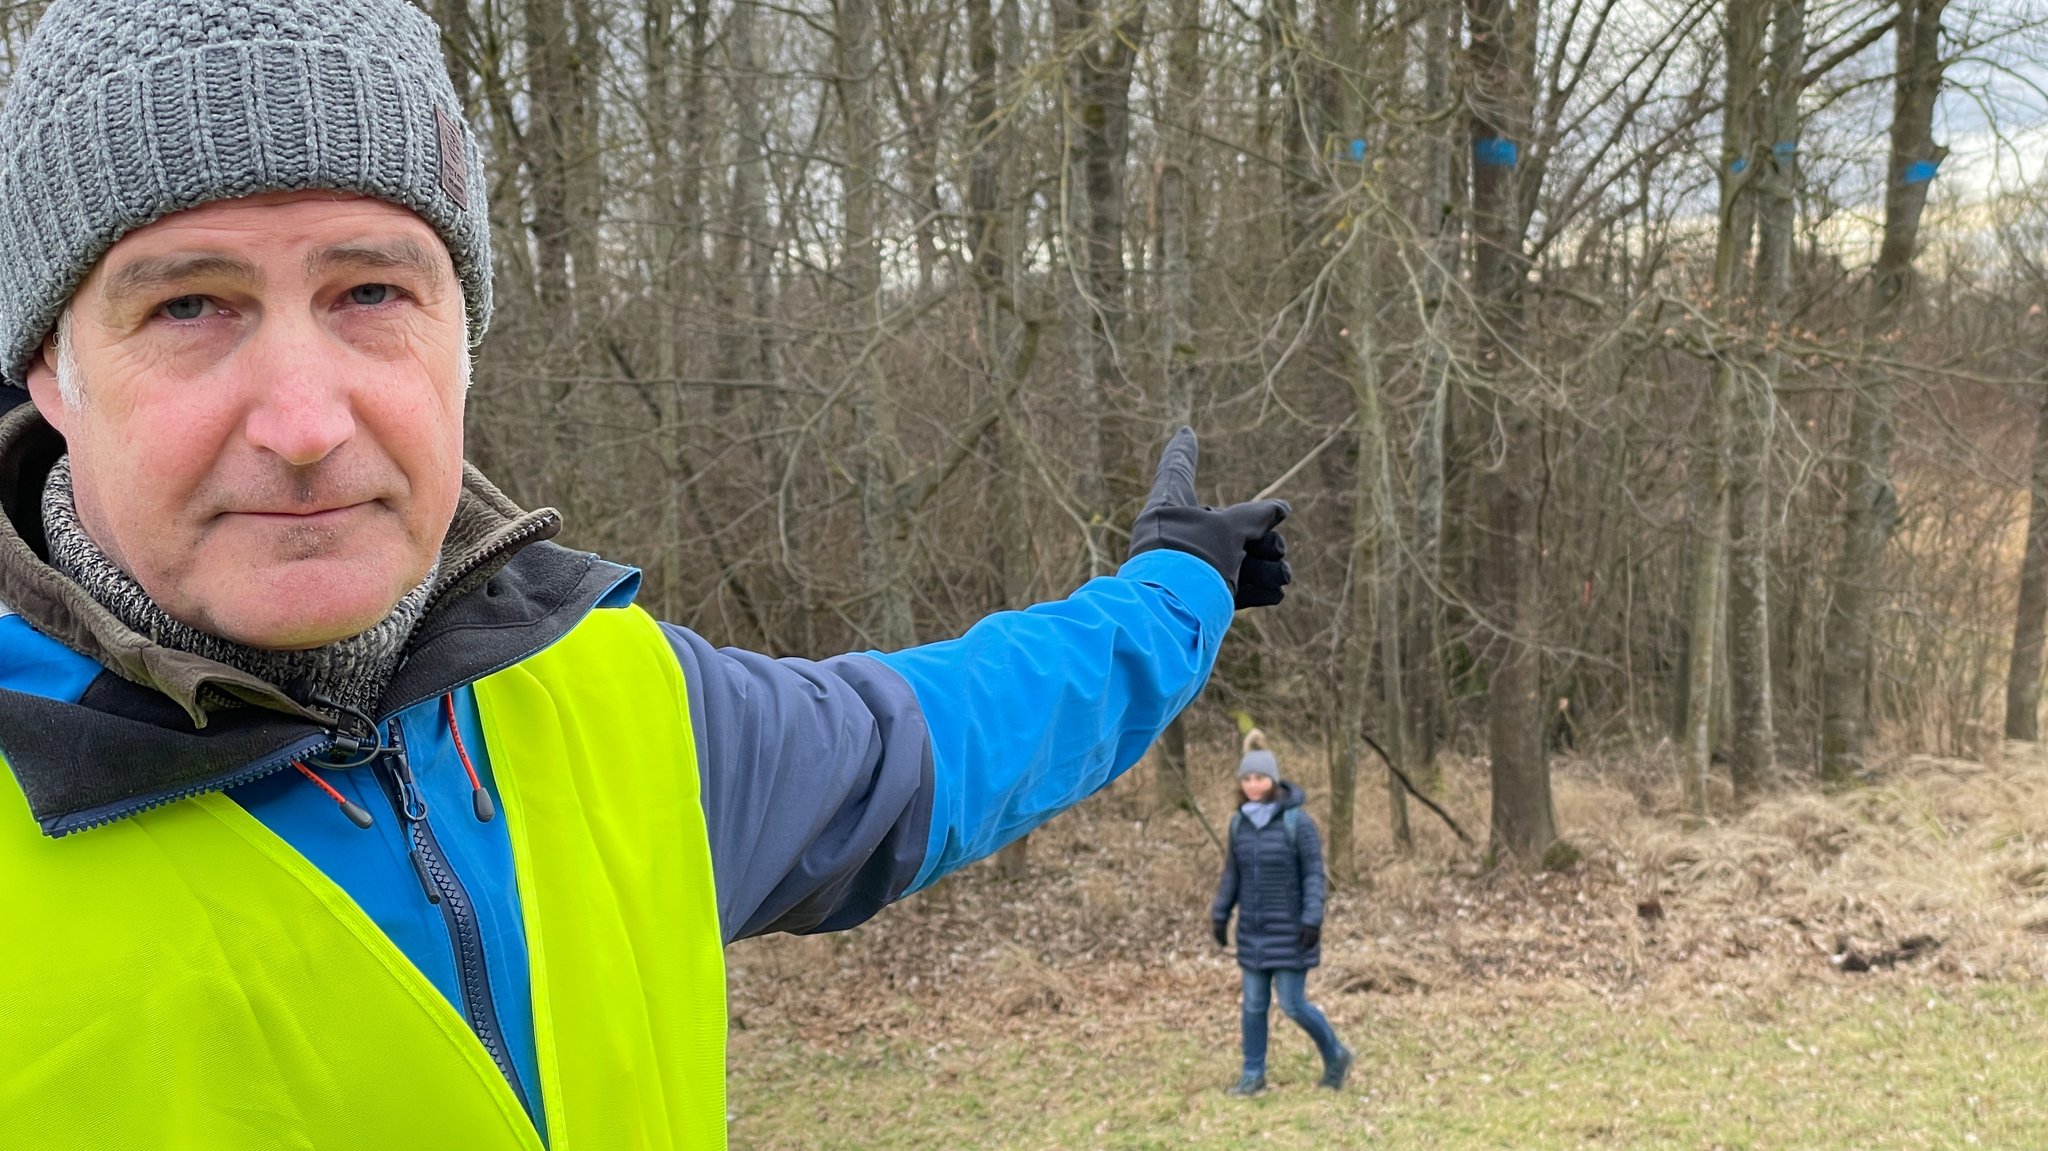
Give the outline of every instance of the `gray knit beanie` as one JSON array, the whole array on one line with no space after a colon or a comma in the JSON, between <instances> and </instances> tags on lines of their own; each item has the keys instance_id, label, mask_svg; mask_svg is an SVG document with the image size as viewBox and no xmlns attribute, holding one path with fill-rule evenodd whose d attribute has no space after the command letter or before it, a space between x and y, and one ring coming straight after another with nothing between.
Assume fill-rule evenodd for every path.
<instances>
[{"instance_id":1,"label":"gray knit beanie","mask_svg":"<svg viewBox=\"0 0 2048 1151\"><path fill-rule=\"evenodd\" d=\"M1279 776L1276 757L1269 748L1267 738L1261 729L1253 729L1244 736L1243 753L1236 774L1239 781L1254 773L1277 780Z\"/></svg>"},{"instance_id":2,"label":"gray knit beanie","mask_svg":"<svg viewBox=\"0 0 2048 1151\"><path fill-rule=\"evenodd\" d=\"M434 21L404 0L55 0L31 37L0 112L0 334L5 342L0 375L16 386L80 281L120 237L163 216L208 202L267 192L330 189L366 194L412 210L440 234L462 282L472 341L482 335L491 313L490 242L481 157L445 68Z\"/></svg>"}]
</instances>

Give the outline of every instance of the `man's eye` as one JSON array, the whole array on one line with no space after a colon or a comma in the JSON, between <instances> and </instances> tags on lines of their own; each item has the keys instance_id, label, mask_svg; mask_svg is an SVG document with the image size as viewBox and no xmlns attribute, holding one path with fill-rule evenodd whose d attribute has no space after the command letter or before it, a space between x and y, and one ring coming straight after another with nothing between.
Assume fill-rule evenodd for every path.
<instances>
[{"instance_id":1,"label":"man's eye","mask_svg":"<svg viewBox=\"0 0 2048 1151\"><path fill-rule=\"evenodd\" d=\"M381 284L366 284L353 287L349 294L350 302L362 306L375 306L390 302L396 295L396 291L391 285Z\"/></svg>"},{"instance_id":2,"label":"man's eye","mask_svg":"<svg viewBox=\"0 0 2048 1151\"><path fill-rule=\"evenodd\" d=\"M164 304L160 310L169 319L181 321L194 320L203 317L210 301L205 297L195 295L176 298Z\"/></svg>"}]
</instances>

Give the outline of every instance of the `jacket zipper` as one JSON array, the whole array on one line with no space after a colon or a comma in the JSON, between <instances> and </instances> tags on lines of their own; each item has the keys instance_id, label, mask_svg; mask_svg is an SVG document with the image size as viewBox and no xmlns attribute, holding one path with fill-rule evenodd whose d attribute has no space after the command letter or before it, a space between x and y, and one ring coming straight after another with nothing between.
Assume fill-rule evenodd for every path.
<instances>
[{"instance_id":1,"label":"jacket zipper","mask_svg":"<svg viewBox=\"0 0 2048 1151\"><path fill-rule=\"evenodd\" d=\"M293 761L319 758L335 746L335 738L331 734L307 739L275 755L255 762L229 775L209 778L199 783L164 792L142 796L70 817L77 822L63 823L47 831L54 837L61 837L111 824L159 807L211 792L223 791L249 783L289 767Z\"/></svg>"},{"instance_id":2,"label":"jacket zipper","mask_svg":"<svg viewBox=\"0 0 2048 1151\"><path fill-rule=\"evenodd\" d=\"M496 1014L481 934L473 903L438 842L428 821L429 810L411 769L398 719L389 719L387 749L374 760L376 774L408 840L412 865L429 902L439 907L450 938L465 1018L525 1109L532 1111L525 1092L509 1057Z\"/></svg>"},{"instance_id":3,"label":"jacket zipper","mask_svg":"<svg viewBox=\"0 0 2048 1151\"><path fill-rule=\"evenodd\" d=\"M227 775L215 776L167 791L139 796L61 818L44 828L46 835L58 838L108 825L156 808L212 792L224 792L288 768L294 760L316 761L337 745L333 731L306 740L278 754L256 762ZM519 663L542 649L536 649L474 673L461 682L405 701L389 713L395 715L464 684L473 683ZM463 565L457 580L463 579L511 545L534 538L553 521L542 517L506 538L490 553ZM428 607L438 606L439 596Z\"/></svg>"}]
</instances>

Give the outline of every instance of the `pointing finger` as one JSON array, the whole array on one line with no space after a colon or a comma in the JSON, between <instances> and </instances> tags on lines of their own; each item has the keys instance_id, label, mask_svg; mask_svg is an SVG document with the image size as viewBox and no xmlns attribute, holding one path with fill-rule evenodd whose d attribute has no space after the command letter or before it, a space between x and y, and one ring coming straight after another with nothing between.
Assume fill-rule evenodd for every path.
<instances>
[{"instance_id":1,"label":"pointing finger","mask_svg":"<svg viewBox=\"0 0 2048 1151\"><path fill-rule=\"evenodd\" d=\"M1148 502L1152 506L1192 506L1197 502L1194 482L1198 453L1197 436L1191 428L1183 427L1172 438L1162 452Z\"/></svg>"}]
</instances>

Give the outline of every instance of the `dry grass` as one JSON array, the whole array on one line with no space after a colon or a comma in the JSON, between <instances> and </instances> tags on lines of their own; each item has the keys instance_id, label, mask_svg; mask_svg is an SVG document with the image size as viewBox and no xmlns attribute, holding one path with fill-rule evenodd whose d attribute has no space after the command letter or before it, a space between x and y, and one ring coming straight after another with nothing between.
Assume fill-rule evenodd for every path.
<instances>
[{"instance_id":1,"label":"dry grass","mask_svg":"<svg viewBox=\"0 0 2048 1151\"><path fill-rule=\"evenodd\" d=\"M1370 787L1359 808L1361 882L1332 894L1323 967L1310 991L1350 1035L1372 1020L1381 1060L1426 1076L1434 1058L1465 1043L1480 1053L1520 1020L1544 1019L1540 1034L1523 1034L1523 1063L1560 1058L1537 1039L1617 1050L1653 1065L1677 1038L1703 1065L1671 1069L1678 1099L1691 1075L1727 1060L1782 1078L1767 1053L1800 1018L1839 1047L1873 1042L1863 1017L1909 1017L1917 1004L1959 995L1980 1005L1959 1015L1964 1031L1923 1048L1938 1080L1952 1059L1976 1059L1971 1020L2007 1016L1971 997L2017 993L2011 1027L2038 1040L2048 954L2048 759L2015 746L1991 764L1918 757L1899 760L1876 785L1835 798L1793 790L1705 828L1681 831L1668 772L1638 763L1578 761L1556 765L1558 817L1583 858L1562 874L1487 871L1422 809L1412 809L1421 841L1413 856L1395 854L1384 833L1383 792ZM1035 1143L1015 1123L1051 1104L1016 1087L1116 1059L1142 1082L1166 1085L1178 1103L1155 1119L1164 1146L1200 1144L1188 1123L1233 1121L1206 1101L1235 1064L1235 966L1206 937L1217 855L1204 830L1186 815L1147 818L1143 772L1035 835L1031 878L1011 885L976 867L843 936L755 941L732 949L735 1144L773 1146L1151 1146L1140 1123L1133 1142L1071 1134ZM981 1100L870 1132L780 1142L746 1137L748 1116L782 1115L783 1095L902 1090L901 1100ZM1446 774L1447 805L1474 833L1484 830L1483 768L1453 763ZM1940 941L1889 971L1843 972L1844 954L1881 961L1914 936ZM1227 796L1227 752L1215 747L1196 765L1218 781L1202 805L1219 827ZM1385 1107L1421 1106L1435 1086L1413 1079L1413 1093L1381 1096ZM1327 824L1319 771L1289 769L1311 789L1313 811ZM1437 1141L1424 1125L1412 1146L1580 1145ZM1515 1100L1501 1097L1502 1131L1514 1131ZM1824 1077L1807 1094L1833 1109ZM1923 1121L1911 1108L1896 1117L1901 1131ZM936 1052L929 1066L903 1064L915 1052ZM1298 1050L1294 1080L1314 1077ZM1000 1130L1014 1134L977 1141L963 1133ZM1143 1091L1118 1105L1149 1107Z\"/></svg>"}]
</instances>

